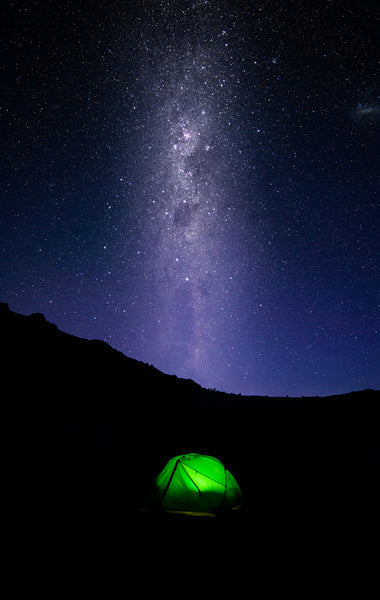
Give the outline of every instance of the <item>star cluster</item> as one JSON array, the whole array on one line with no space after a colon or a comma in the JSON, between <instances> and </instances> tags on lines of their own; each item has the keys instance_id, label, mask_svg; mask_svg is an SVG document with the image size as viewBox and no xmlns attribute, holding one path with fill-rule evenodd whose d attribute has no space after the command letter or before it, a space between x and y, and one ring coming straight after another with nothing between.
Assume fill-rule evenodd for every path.
<instances>
[{"instance_id":1,"label":"star cluster","mask_svg":"<svg viewBox=\"0 0 380 600\"><path fill-rule=\"evenodd\" d=\"M204 386L238 393L276 395L323 395L379 386L378 355L378 240L379 106L377 39L377 16L365 2L356 8L344 2L253 2L202 0L120 2L15 2L2 7L1 187L3 224L2 247L2 300L21 313L40 312L62 329L83 337L101 338L128 355L182 377L190 377Z\"/></svg>"}]
</instances>

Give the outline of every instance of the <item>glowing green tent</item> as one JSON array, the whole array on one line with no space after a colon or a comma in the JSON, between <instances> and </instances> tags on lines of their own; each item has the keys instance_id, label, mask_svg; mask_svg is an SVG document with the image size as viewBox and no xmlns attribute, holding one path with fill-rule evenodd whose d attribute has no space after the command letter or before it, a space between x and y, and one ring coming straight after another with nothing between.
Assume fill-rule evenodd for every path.
<instances>
[{"instance_id":1,"label":"glowing green tent","mask_svg":"<svg viewBox=\"0 0 380 600\"><path fill-rule=\"evenodd\" d=\"M169 460L165 467L155 480L149 504L169 512L182 513L194 515L214 515L218 512L237 509L242 503L242 497L240 489L235 479L219 460L213 457L199 454L188 454L175 457Z\"/></svg>"}]
</instances>

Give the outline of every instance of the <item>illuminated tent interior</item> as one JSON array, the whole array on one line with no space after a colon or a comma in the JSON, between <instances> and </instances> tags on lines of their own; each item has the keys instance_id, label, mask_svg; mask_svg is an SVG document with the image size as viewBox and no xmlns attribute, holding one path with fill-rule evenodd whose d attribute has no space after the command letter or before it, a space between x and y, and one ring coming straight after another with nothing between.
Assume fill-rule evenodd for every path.
<instances>
[{"instance_id":1,"label":"illuminated tent interior","mask_svg":"<svg viewBox=\"0 0 380 600\"><path fill-rule=\"evenodd\" d=\"M173 457L156 478L148 500L149 508L158 508L168 512L180 513L194 515L204 515L215 516L218 512L234 510L240 507L242 503L242 495L238 484L232 475L219 460L211 456L196 454L187 454Z\"/></svg>"}]
</instances>

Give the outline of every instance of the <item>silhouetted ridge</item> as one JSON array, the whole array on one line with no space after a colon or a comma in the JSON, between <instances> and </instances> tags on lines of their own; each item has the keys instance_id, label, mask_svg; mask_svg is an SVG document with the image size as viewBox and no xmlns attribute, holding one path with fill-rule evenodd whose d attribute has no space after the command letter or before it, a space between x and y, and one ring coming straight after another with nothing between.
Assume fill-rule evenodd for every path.
<instances>
[{"instance_id":1,"label":"silhouetted ridge","mask_svg":"<svg viewBox=\"0 0 380 600\"><path fill-rule=\"evenodd\" d=\"M75 439L82 441L94 436L118 442L131 435L139 437L139 444L149 447L159 444L161 448L176 446L176 452L186 452L196 444L200 445L199 451L203 451L205 446L218 446L224 453L228 447L234 452L235 445L246 446L269 437L281 445L286 438L320 438L337 435L350 437L352 428L364 435L366 424L373 429L378 409L374 392L370 390L326 398L285 398L247 397L206 390L194 382L163 374L154 367L127 357L101 340L87 340L62 332L38 313L26 316L11 312L6 304L0 304L0 313L4 349L3 368L4 390L10 390L6 405L11 417L7 434L22 439L59 439L61 433L70 430Z\"/></svg>"},{"instance_id":2,"label":"silhouetted ridge","mask_svg":"<svg viewBox=\"0 0 380 600\"><path fill-rule=\"evenodd\" d=\"M158 577L173 563L174 578L185 560L187 577L189 564L207 564L207 572L226 574L231 569L256 576L272 565L291 570L306 561L317 566L319 581L321 557L333 555L334 574L344 564L366 567L378 548L379 462L379 414L377 393L370 390L326 398L278 398L244 397L205 390L193 382L162 374L157 369L124 356L103 342L84 340L62 332L40 315L20 316L1 304L0 311L3 344L2 375L3 391L1 436L8 453L2 477L5 521L11 532L13 561L17 571L11 581L29 581L29 573L42 574L38 582L39 598L41 582L50 581L56 597L63 573L68 575L70 594L73 583L94 581L102 567L107 588L124 581L127 573L137 586L144 580L147 561L152 560ZM136 510L149 487L171 457L189 452L216 456L235 476L243 495L244 507L237 521L213 524L146 519ZM119 564L119 579L114 576Z\"/></svg>"}]
</instances>

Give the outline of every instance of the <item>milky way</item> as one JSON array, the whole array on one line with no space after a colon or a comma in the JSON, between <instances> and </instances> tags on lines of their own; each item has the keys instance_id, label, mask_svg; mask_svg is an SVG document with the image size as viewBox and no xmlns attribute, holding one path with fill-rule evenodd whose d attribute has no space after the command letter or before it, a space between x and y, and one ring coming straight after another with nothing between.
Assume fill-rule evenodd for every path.
<instances>
[{"instance_id":1,"label":"milky way","mask_svg":"<svg viewBox=\"0 0 380 600\"><path fill-rule=\"evenodd\" d=\"M102 339L128 356L149 363L167 373L192 378L203 386L236 393L272 395L325 395L380 385L378 364L379 142L378 15L365 4L347 6L347 2L243 2L232 0L173 0L45 2L7 2L0 20L1 68L2 73L0 183L3 222L1 299L19 313L41 312L61 329L81 337Z\"/></svg>"},{"instance_id":2,"label":"milky way","mask_svg":"<svg viewBox=\"0 0 380 600\"><path fill-rule=\"evenodd\" d=\"M159 350L157 361L173 372L198 379L212 366L215 347L221 341L221 332L227 328L233 296L230 241L228 237L228 221L233 218L234 211L230 169L227 157L235 148L233 129L231 125L233 84L226 59L229 55L227 31L214 24L210 43L210 35L202 42L206 30L195 10L187 19L191 25L190 44L186 37L170 52L153 76L153 88L160 91L160 102L153 120L155 129L151 136L155 138L157 159L152 175L152 190L149 225L155 252L155 284L157 288L157 341Z\"/></svg>"}]
</instances>

